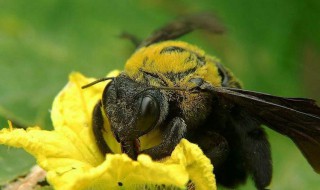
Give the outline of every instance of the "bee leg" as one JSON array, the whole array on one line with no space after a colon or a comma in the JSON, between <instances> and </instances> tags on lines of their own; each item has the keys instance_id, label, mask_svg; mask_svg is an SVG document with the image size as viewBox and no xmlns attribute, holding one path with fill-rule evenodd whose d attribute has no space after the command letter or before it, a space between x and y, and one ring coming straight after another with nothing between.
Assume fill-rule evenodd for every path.
<instances>
[{"instance_id":1,"label":"bee leg","mask_svg":"<svg viewBox=\"0 0 320 190\"><path fill-rule=\"evenodd\" d=\"M101 109L101 101L99 101L95 106L93 111L92 120L92 127L93 131L96 141L96 143L102 154L105 155L106 153L110 153L112 152L108 145L106 143L103 137L104 123L103 117Z\"/></svg>"},{"instance_id":2,"label":"bee leg","mask_svg":"<svg viewBox=\"0 0 320 190\"><path fill-rule=\"evenodd\" d=\"M162 142L158 145L148 149L141 151L141 153L150 155L153 159L157 160L165 157L171 155L172 152L176 146L185 135L187 130L187 127L183 119L178 117L175 117L169 124L165 130Z\"/></svg>"},{"instance_id":3,"label":"bee leg","mask_svg":"<svg viewBox=\"0 0 320 190\"><path fill-rule=\"evenodd\" d=\"M225 161L229 153L229 148L228 141L221 135L217 133L213 132L208 132L204 131L206 132L197 133L194 137L190 139L192 143L193 142L194 142L199 145L199 146L207 157L210 159L215 169L215 170L220 168Z\"/></svg>"},{"instance_id":4,"label":"bee leg","mask_svg":"<svg viewBox=\"0 0 320 190\"><path fill-rule=\"evenodd\" d=\"M264 189L270 184L272 176L272 164L270 146L269 142L268 142L266 133L260 125L260 123L246 115L241 116L243 117L238 118L234 124L235 130L238 135L239 139L245 166L251 174L257 188L258 189Z\"/></svg>"}]
</instances>

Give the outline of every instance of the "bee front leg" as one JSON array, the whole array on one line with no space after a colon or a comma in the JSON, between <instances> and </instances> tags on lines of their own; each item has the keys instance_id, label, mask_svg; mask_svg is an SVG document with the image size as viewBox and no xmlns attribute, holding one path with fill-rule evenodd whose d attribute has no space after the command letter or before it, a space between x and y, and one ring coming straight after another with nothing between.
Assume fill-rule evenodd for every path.
<instances>
[{"instance_id":1,"label":"bee front leg","mask_svg":"<svg viewBox=\"0 0 320 190\"><path fill-rule=\"evenodd\" d=\"M176 117L171 121L169 125L164 132L164 136L162 142L158 145L148 149L141 151L142 154L147 154L151 156L152 158L156 160L161 159L167 156L170 156L172 152L176 146L185 135L187 130L187 126L182 118Z\"/></svg>"},{"instance_id":2,"label":"bee front leg","mask_svg":"<svg viewBox=\"0 0 320 190\"><path fill-rule=\"evenodd\" d=\"M108 145L107 145L103 136L104 125L104 121L101 109L101 101L99 101L95 106L93 111L92 118L92 127L93 133L95 137L96 143L102 154L104 155L107 153L111 153L111 151Z\"/></svg>"}]
</instances>

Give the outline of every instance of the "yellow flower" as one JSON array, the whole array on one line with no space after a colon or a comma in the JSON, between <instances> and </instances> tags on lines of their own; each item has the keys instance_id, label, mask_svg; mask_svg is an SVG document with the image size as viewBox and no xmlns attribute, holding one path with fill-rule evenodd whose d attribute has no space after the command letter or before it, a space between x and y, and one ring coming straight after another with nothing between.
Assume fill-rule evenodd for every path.
<instances>
[{"instance_id":1,"label":"yellow flower","mask_svg":"<svg viewBox=\"0 0 320 190\"><path fill-rule=\"evenodd\" d=\"M216 189L215 179L213 173L213 167L197 145L191 143L184 139L176 147L171 156L159 162L152 161L150 157L146 155L139 155L137 161L133 161L126 154L112 154L102 155L97 146L91 128L91 114L94 106L101 97L105 84L98 84L84 90L81 89L82 86L96 80L92 78L87 78L78 73L72 73L69 78L69 82L54 100L51 114L54 130L50 131L42 130L38 127L31 127L26 130L22 129L14 129L11 127L0 130L0 144L23 148L37 159L37 163L47 172L47 179L54 188L58 190L75 190L90 189L94 190L115 189L132 189L168 187L173 187L179 189L186 189L191 180L196 189ZM112 148L112 150L117 150L119 146L115 140L110 137L106 136L107 142ZM119 74L117 70L109 74L109 76L115 76Z\"/></svg>"}]
</instances>

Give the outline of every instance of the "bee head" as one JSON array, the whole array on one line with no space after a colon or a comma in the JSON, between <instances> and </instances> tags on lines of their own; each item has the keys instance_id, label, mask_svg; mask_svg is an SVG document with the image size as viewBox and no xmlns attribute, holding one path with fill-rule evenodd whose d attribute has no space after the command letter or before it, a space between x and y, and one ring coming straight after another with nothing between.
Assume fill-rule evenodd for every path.
<instances>
[{"instance_id":1,"label":"bee head","mask_svg":"<svg viewBox=\"0 0 320 190\"><path fill-rule=\"evenodd\" d=\"M148 133L157 126L161 124L166 116L168 111L168 102L165 96L161 93L159 89L152 89L140 83L136 83L124 74L121 74L106 86L102 96L102 104L103 110L107 117L111 126L111 129L117 141L121 143L126 142L133 141Z\"/></svg>"}]
</instances>

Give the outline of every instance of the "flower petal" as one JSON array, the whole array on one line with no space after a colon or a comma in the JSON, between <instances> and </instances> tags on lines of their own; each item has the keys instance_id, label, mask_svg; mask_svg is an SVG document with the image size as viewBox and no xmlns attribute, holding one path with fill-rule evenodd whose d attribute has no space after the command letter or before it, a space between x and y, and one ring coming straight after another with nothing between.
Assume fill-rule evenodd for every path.
<instances>
[{"instance_id":1,"label":"flower petal","mask_svg":"<svg viewBox=\"0 0 320 190\"><path fill-rule=\"evenodd\" d=\"M213 173L213 167L210 161L204 154L200 148L195 144L190 143L186 139L182 139L180 143L177 145L170 158L170 159L166 161L169 162L179 163L185 166L188 173L190 177L190 181L191 179L195 185L196 189L216 189L216 186L215 177Z\"/></svg>"},{"instance_id":2,"label":"flower petal","mask_svg":"<svg viewBox=\"0 0 320 190\"><path fill-rule=\"evenodd\" d=\"M85 158L89 163L96 166L102 162L105 157L98 152L100 152L96 144L94 136L91 128L92 112L93 108L100 98L106 84L104 83L94 85L86 89L82 89L81 87L97 79L91 78L87 78L79 73L72 73L69 77L69 82L63 90L58 94L53 103L51 114L52 119L55 131L65 135L74 142L77 143L77 147L82 151ZM118 75L120 71L113 71L107 76L109 77Z\"/></svg>"},{"instance_id":3,"label":"flower petal","mask_svg":"<svg viewBox=\"0 0 320 190\"><path fill-rule=\"evenodd\" d=\"M53 185L55 189L71 190L76 189L92 189L96 190L105 189L134 189L147 188L172 187L185 189L190 179L197 189L216 189L214 176L212 172L213 168L209 160L203 153L199 147L183 139L173 151L171 156L166 158L159 162L152 161L150 157L146 155L139 155L137 161L133 161L126 154L108 154L105 158L99 151L91 128L92 110L95 105L101 97L105 84L97 84L87 89L81 89L82 86L93 81L95 79L88 79L78 73L72 73L68 84L58 95L54 101L52 111L52 118L54 127L54 131L48 131L42 130L38 127L33 127L26 130L9 128L0 130L0 144L23 148L30 153L35 156L40 166L46 170L49 183ZM141 138L143 147L149 147L158 142L161 135L156 131ZM111 133L107 132L104 136L112 150L118 150L119 146L115 141ZM105 131L111 131L108 122L105 122ZM111 75L119 75L118 70Z\"/></svg>"},{"instance_id":4,"label":"flower petal","mask_svg":"<svg viewBox=\"0 0 320 190\"><path fill-rule=\"evenodd\" d=\"M214 178L212 171L213 168L208 158L206 158L198 146L191 143L183 139L173 152L171 157L167 158L164 162L154 162L148 155L139 155L137 161L131 160L126 154L108 154L105 161L97 167L81 169L74 168L62 174L50 173L48 174L56 186L57 189L92 189L96 190L111 189L138 189L147 185L151 187L157 185L164 185L185 189L190 178L193 181L197 190L206 189L216 190Z\"/></svg>"},{"instance_id":5,"label":"flower petal","mask_svg":"<svg viewBox=\"0 0 320 190\"><path fill-rule=\"evenodd\" d=\"M19 147L23 148L32 155L36 157L37 161L41 167L48 171L49 170L54 170L54 169L67 167L68 168L76 162L82 163L83 167L87 167L91 166L87 163L82 161L82 152L78 150L78 149L71 140L60 134L54 131L48 131L42 130L38 127L31 127L26 130L22 129L2 129L0 132L0 144L3 144L15 147Z\"/></svg>"}]
</instances>

